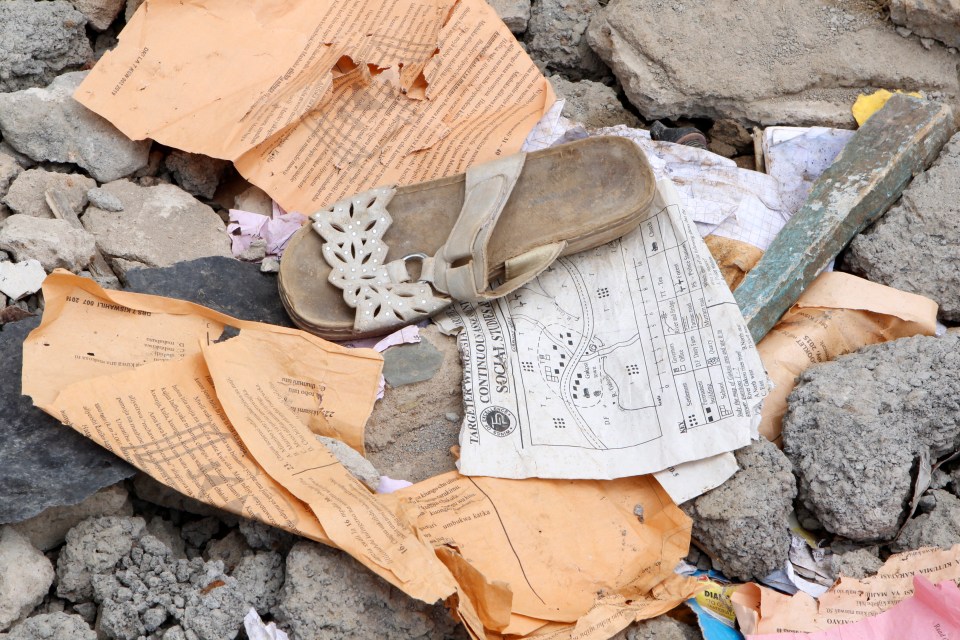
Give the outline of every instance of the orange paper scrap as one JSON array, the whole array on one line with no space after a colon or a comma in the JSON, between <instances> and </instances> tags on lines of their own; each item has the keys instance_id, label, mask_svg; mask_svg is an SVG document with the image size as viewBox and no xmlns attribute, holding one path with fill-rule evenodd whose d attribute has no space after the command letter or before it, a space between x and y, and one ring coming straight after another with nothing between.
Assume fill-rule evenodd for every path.
<instances>
[{"instance_id":1,"label":"orange paper scrap","mask_svg":"<svg viewBox=\"0 0 960 640\"><path fill-rule=\"evenodd\" d=\"M790 596L753 583L743 585L732 596L738 622L744 635L815 632L854 622L880 614L914 594L913 577L922 576L935 584L948 580L960 580L960 544L950 549L925 548L891 556L876 575L861 580L843 577L828 591L817 600L803 592Z\"/></svg>"},{"instance_id":2,"label":"orange paper scrap","mask_svg":"<svg viewBox=\"0 0 960 640\"><path fill-rule=\"evenodd\" d=\"M938 305L930 299L888 287L842 272L824 272L803 293L797 302L757 346L761 359L775 387L764 400L759 431L768 439L781 447L781 422L787 407L787 398L794 387L797 376L814 364L825 362L865 346L916 335L935 335Z\"/></svg>"},{"instance_id":3,"label":"orange paper scrap","mask_svg":"<svg viewBox=\"0 0 960 640\"><path fill-rule=\"evenodd\" d=\"M914 595L902 601L892 608L876 616L814 633L788 633L760 636L748 636L748 640L763 638L774 640L941 640L960 637L960 589L951 581L945 581L935 586L922 577L918 576L914 578Z\"/></svg>"},{"instance_id":4,"label":"orange paper scrap","mask_svg":"<svg viewBox=\"0 0 960 640\"><path fill-rule=\"evenodd\" d=\"M526 135L556 100L552 88L485 0L199 0L187 3L176 0L146 0L123 30L117 48L105 54L75 93L75 98L133 139L150 138L176 148L233 161L241 174L277 200L287 210L309 213L343 197L383 184L418 182L463 171L469 165L518 152Z\"/></svg>"},{"instance_id":5,"label":"orange paper scrap","mask_svg":"<svg viewBox=\"0 0 960 640\"><path fill-rule=\"evenodd\" d=\"M390 583L424 602L447 600L475 639L529 636L544 640L602 640L632 621L658 615L676 606L698 589L696 583L671 571L688 550L691 522L648 475L612 481L514 480L463 477L452 471L390 494L372 494L317 440L316 434L338 438L363 452L363 427L375 400L383 358L373 350L344 348L297 330L237 320L195 304L147 295L103 290L92 281L58 271L43 283L46 305L42 323L24 342L23 390L42 409L175 490L220 508L344 550Z\"/></svg>"}]
</instances>

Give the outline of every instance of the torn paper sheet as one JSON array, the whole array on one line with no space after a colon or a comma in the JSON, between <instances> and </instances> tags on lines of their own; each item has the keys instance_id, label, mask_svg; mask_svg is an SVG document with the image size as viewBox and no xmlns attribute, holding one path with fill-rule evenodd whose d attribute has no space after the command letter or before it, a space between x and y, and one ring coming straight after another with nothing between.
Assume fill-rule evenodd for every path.
<instances>
[{"instance_id":1,"label":"torn paper sheet","mask_svg":"<svg viewBox=\"0 0 960 640\"><path fill-rule=\"evenodd\" d=\"M627 478L610 482L563 482L532 479L521 481L465 476L449 472L387 495L381 500L398 499L416 512L416 528L436 546L449 545L457 549L464 560L486 577L494 577L511 585L513 613L546 622L575 622L594 605L597 594L596 585L605 585L604 592L626 597L648 593L667 578L674 579L672 569L688 549L690 520L671 504L663 490L649 477ZM633 514L639 504L646 514L643 523ZM519 631L511 625L497 631L507 635ZM590 522L589 535L584 535L583 522Z\"/></svg>"},{"instance_id":2,"label":"torn paper sheet","mask_svg":"<svg viewBox=\"0 0 960 640\"><path fill-rule=\"evenodd\" d=\"M229 213L229 223L225 231L231 236L232 252L236 258L247 250L255 239L262 239L266 245L266 255L281 257L286 246L292 236L307 221L307 217L299 213L282 213L275 210L272 217L246 211L231 209Z\"/></svg>"},{"instance_id":3,"label":"torn paper sheet","mask_svg":"<svg viewBox=\"0 0 960 640\"><path fill-rule=\"evenodd\" d=\"M757 346L767 372L775 386L763 404L760 433L781 447L781 422L787 407L787 398L794 387L797 376L813 364L825 362L868 345L916 335L935 335L937 304L930 299L881 285L846 273L828 272L820 275L802 294L796 303Z\"/></svg>"},{"instance_id":4,"label":"torn paper sheet","mask_svg":"<svg viewBox=\"0 0 960 640\"><path fill-rule=\"evenodd\" d=\"M700 460L696 460L669 467L653 474L659 483L677 504L681 504L701 495L719 486L736 473L739 469L734 453L727 452Z\"/></svg>"},{"instance_id":5,"label":"torn paper sheet","mask_svg":"<svg viewBox=\"0 0 960 640\"><path fill-rule=\"evenodd\" d=\"M457 465L463 474L504 477L613 478L657 472L680 463L707 458L748 445L757 428L760 404L769 384L745 323L728 288L690 219L682 213L672 183L660 180L653 205L638 230L601 247L559 260L538 278L508 296L485 305L455 304L439 316L440 325L464 328L458 337L463 362L465 415L460 437L461 457Z\"/></svg>"},{"instance_id":6,"label":"torn paper sheet","mask_svg":"<svg viewBox=\"0 0 960 640\"><path fill-rule=\"evenodd\" d=\"M121 32L119 46L104 55L75 93L75 98L133 139L150 138L171 147L233 161L241 174L288 209L309 213L346 196L386 183L410 184L464 171L467 166L519 151L525 136L556 100L551 87L492 8L482 0L300 0L277 3L239 3L234 0L147 0Z\"/></svg>"},{"instance_id":7,"label":"torn paper sheet","mask_svg":"<svg viewBox=\"0 0 960 640\"><path fill-rule=\"evenodd\" d=\"M822 127L796 127L774 126L763 130L762 149L766 173L774 177L779 184L782 202L791 214L796 213L804 204L813 185L823 172L829 167L856 132L851 130Z\"/></svg>"},{"instance_id":8,"label":"torn paper sheet","mask_svg":"<svg viewBox=\"0 0 960 640\"><path fill-rule=\"evenodd\" d=\"M661 141L652 141L648 131L620 125L587 131L582 125L551 112L540 121L527 139L524 150L531 151L589 136L618 136L630 139L643 149L657 179L671 179L676 186L683 209L694 220L701 235L706 236L712 234L740 241L765 250L793 213L782 202L779 183L772 176L738 167L734 161L703 149Z\"/></svg>"},{"instance_id":9,"label":"torn paper sheet","mask_svg":"<svg viewBox=\"0 0 960 640\"><path fill-rule=\"evenodd\" d=\"M860 580L843 577L817 600L801 591L791 597L755 584L742 585L732 597L739 625L746 636L791 632L805 633L819 631L878 615L914 594L913 577L920 574L936 584L946 580L955 581L960 578L960 544L949 550L926 548L891 556L876 575Z\"/></svg>"},{"instance_id":10,"label":"torn paper sheet","mask_svg":"<svg viewBox=\"0 0 960 640\"><path fill-rule=\"evenodd\" d=\"M669 571L688 551L691 522L649 476L609 482L467 478L452 472L382 496L363 487L314 436L313 425L322 425L340 439L363 434L354 427L369 415L381 362L376 352L337 346L299 331L240 321L189 303L146 295L103 290L92 281L58 271L45 282L46 307L43 322L25 342L24 391L50 413L179 492L218 507L342 549L410 596L429 602L455 595L456 611L476 640L504 630L575 629L596 610L599 592L611 616L625 622L666 612L688 598L697 585ZM589 541L581 537L585 517L593 524ZM646 515L641 522L635 514L638 505Z\"/></svg>"},{"instance_id":11,"label":"torn paper sheet","mask_svg":"<svg viewBox=\"0 0 960 640\"><path fill-rule=\"evenodd\" d=\"M960 590L954 582L947 580L935 586L924 577L918 576L914 578L914 595L902 601L892 608L878 615L855 622L812 633L780 633L765 635L750 635L748 639L792 640L941 640L958 637L960 633Z\"/></svg>"},{"instance_id":12,"label":"torn paper sheet","mask_svg":"<svg viewBox=\"0 0 960 640\"><path fill-rule=\"evenodd\" d=\"M700 588L695 580L675 575L663 581L650 595L625 600L622 596L599 596L591 610L574 624L562 624L552 623L540 626L526 636L531 640L607 640L633 623L665 614L682 602L682 595L691 596ZM670 606L674 601L678 604ZM538 621L531 621L534 625Z\"/></svg>"}]
</instances>

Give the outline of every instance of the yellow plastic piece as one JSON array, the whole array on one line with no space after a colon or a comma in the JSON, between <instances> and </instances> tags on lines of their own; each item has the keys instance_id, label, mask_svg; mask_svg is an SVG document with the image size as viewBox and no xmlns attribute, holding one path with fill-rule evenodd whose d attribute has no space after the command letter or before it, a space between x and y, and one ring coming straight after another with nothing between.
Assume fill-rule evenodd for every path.
<instances>
[{"instance_id":1,"label":"yellow plastic piece","mask_svg":"<svg viewBox=\"0 0 960 640\"><path fill-rule=\"evenodd\" d=\"M884 89L881 89L871 94L860 94L854 104L851 110L854 117L860 127L877 111L884 106L893 93ZM918 98L923 98L922 94L915 92L911 92L906 94ZM903 93L905 92L896 89L896 93Z\"/></svg>"}]
</instances>

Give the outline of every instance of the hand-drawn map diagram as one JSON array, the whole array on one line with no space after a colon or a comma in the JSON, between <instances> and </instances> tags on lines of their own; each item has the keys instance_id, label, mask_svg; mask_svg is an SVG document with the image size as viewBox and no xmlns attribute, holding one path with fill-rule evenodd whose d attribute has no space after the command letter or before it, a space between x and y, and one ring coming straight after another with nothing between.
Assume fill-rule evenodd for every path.
<instances>
[{"instance_id":1,"label":"hand-drawn map diagram","mask_svg":"<svg viewBox=\"0 0 960 640\"><path fill-rule=\"evenodd\" d=\"M595 249L558 260L534 281L490 305L456 305L441 323L462 324L461 353L466 355L464 384L466 415L461 440L461 473L478 475L609 478L659 471L672 465L748 445L753 419L768 388L763 368L732 295L691 221L674 205L659 207L630 235Z\"/></svg>"}]
</instances>

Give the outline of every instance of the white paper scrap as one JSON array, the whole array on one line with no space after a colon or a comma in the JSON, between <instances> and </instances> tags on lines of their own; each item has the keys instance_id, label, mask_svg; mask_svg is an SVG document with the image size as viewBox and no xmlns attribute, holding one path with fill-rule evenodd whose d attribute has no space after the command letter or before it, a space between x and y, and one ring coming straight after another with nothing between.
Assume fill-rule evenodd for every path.
<instances>
[{"instance_id":1,"label":"white paper scrap","mask_svg":"<svg viewBox=\"0 0 960 640\"><path fill-rule=\"evenodd\" d=\"M766 128L763 133L762 146L767 173L775 178L779 184L783 203L791 215L802 207L814 183L833 162L856 132L852 130L836 129L821 127L793 127L776 126Z\"/></svg>"},{"instance_id":2,"label":"white paper scrap","mask_svg":"<svg viewBox=\"0 0 960 640\"><path fill-rule=\"evenodd\" d=\"M667 180L659 181L654 203L638 230L604 246L558 260L539 277L512 294L488 304L456 303L436 319L448 329L465 328L458 336L464 367L465 416L460 438L461 456L458 464L461 474L516 478L534 477L608 479L657 472L682 463L714 456L748 445L755 430L754 420L769 383L749 332L731 293L690 218L683 214L675 187Z\"/></svg>"},{"instance_id":3,"label":"white paper scrap","mask_svg":"<svg viewBox=\"0 0 960 640\"><path fill-rule=\"evenodd\" d=\"M735 457L731 452L727 452L701 460L697 460L670 467L654 474L655 478L676 504L681 504L699 496L719 486L736 473L740 469Z\"/></svg>"},{"instance_id":4,"label":"white paper scrap","mask_svg":"<svg viewBox=\"0 0 960 640\"><path fill-rule=\"evenodd\" d=\"M275 623L271 622L267 624L264 623L254 608L251 608L244 618L244 626L249 640L289 640L289 636L283 631L276 627Z\"/></svg>"},{"instance_id":5,"label":"white paper scrap","mask_svg":"<svg viewBox=\"0 0 960 640\"><path fill-rule=\"evenodd\" d=\"M6 261L0 263L0 292L15 301L40 290L43 282L47 275L40 262L34 259L30 259L17 263Z\"/></svg>"}]
</instances>

